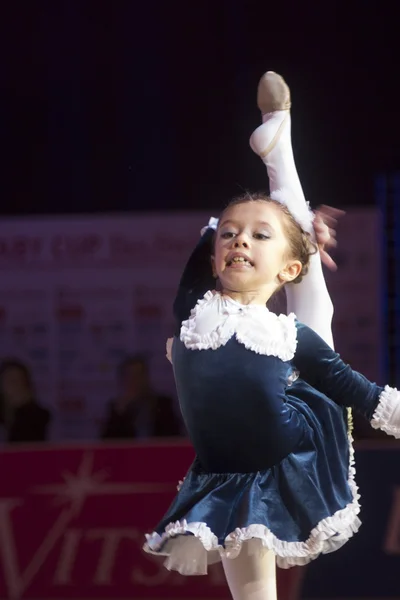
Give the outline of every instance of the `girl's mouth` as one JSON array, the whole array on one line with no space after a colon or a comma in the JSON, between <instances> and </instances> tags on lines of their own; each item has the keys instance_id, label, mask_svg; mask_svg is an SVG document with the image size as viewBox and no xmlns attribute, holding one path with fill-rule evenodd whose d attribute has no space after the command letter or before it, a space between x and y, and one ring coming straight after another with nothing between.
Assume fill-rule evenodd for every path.
<instances>
[{"instance_id":1,"label":"girl's mouth","mask_svg":"<svg viewBox=\"0 0 400 600\"><path fill-rule=\"evenodd\" d=\"M227 267L234 268L243 267L251 268L253 265L250 260L246 258L243 256L235 256L226 262L227 266Z\"/></svg>"}]
</instances>

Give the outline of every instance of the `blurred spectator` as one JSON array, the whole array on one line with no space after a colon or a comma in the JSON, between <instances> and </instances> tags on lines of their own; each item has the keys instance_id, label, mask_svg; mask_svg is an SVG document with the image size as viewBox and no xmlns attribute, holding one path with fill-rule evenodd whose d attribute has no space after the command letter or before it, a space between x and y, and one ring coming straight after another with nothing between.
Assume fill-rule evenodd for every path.
<instances>
[{"instance_id":1,"label":"blurred spectator","mask_svg":"<svg viewBox=\"0 0 400 600\"><path fill-rule=\"evenodd\" d=\"M22 442L45 441L50 420L50 412L39 405L35 397L34 389L30 371L25 364L17 360L3 360L0 366L0 426L3 431L5 440L9 442Z\"/></svg>"},{"instance_id":2,"label":"blurred spectator","mask_svg":"<svg viewBox=\"0 0 400 600\"><path fill-rule=\"evenodd\" d=\"M181 434L180 422L174 410L173 400L169 397L160 395L152 388L147 361L140 355L126 358L120 365L117 372L119 392L118 396L109 402L107 418L100 436L104 439L127 439L176 436Z\"/></svg>"}]
</instances>

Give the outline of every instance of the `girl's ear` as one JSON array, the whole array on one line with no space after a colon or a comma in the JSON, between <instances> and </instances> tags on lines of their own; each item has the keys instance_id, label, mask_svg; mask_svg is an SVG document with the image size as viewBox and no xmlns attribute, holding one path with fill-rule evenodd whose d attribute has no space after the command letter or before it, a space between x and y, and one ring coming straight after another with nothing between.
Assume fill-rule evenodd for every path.
<instances>
[{"instance_id":1,"label":"girl's ear","mask_svg":"<svg viewBox=\"0 0 400 600\"><path fill-rule=\"evenodd\" d=\"M302 270L302 266L301 262L297 260L293 260L288 262L284 268L279 272L278 277L281 283L286 283L292 281L297 278L300 274Z\"/></svg>"}]
</instances>

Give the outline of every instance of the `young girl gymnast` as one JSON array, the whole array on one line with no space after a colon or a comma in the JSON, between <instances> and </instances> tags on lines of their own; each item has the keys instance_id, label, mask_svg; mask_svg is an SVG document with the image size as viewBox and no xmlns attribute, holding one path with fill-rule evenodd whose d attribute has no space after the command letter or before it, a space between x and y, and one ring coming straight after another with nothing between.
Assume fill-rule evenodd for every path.
<instances>
[{"instance_id":1,"label":"young girl gymnast","mask_svg":"<svg viewBox=\"0 0 400 600\"><path fill-rule=\"evenodd\" d=\"M347 406L364 414L374 427L400 438L400 397L396 389L374 385L343 363L333 349L331 329L332 306L323 277L320 254L313 243L313 217L306 204L294 164L290 138L290 92L281 77L270 72L260 82L258 100L264 121L251 137L251 147L265 162L270 180L270 197L260 194L234 199L217 221L211 221L185 267L174 305L177 326L172 347L172 360L181 410L197 456L173 503L153 534L147 536L146 551L167 556L166 567L187 575L206 574L208 564L221 560L234 600L273 600L276 596L275 565L285 568L305 564L322 554L337 550L357 531L359 507ZM275 315L266 308L267 301L285 285L289 315Z\"/></svg>"}]
</instances>

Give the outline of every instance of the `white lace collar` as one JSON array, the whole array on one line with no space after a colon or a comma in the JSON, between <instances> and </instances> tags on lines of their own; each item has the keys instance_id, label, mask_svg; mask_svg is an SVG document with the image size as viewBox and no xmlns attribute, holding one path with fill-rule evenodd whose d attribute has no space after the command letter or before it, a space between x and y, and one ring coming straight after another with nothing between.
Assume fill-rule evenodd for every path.
<instances>
[{"instance_id":1,"label":"white lace collar","mask_svg":"<svg viewBox=\"0 0 400 600\"><path fill-rule=\"evenodd\" d=\"M294 314L277 316L262 305L243 305L215 291L205 293L204 299L199 300L192 312L190 318L182 323L181 328L180 338L187 348L194 350L216 349L224 345L235 335L237 340L247 348L259 354L276 356L284 361L290 361L294 356L297 343L297 332Z\"/></svg>"}]
</instances>

